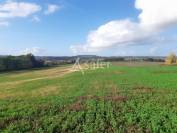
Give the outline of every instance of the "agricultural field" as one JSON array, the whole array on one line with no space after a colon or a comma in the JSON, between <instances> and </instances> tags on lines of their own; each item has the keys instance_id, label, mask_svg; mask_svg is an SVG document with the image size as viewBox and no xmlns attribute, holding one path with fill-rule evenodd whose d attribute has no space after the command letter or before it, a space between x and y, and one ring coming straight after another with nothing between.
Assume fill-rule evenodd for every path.
<instances>
[{"instance_id":1,"label":"agricultural field","mask_svg":"<svg viewBox=\"0 0 177 133\"><path fill-rule=\"evenodd\" d=\"M78 132L89 133L129 133L133 132L138 133L168 133L173 133L177 132L177 66L165 66L158 64L135 64L113 63L113 65L108 69L87 70L83 76L80 72L70 72L71 66L59 67L37 70L19 71L4 73L0 73L0 132L12 133L27 132L45 133L49 132L80 133Z\"/></svg>"}]
</instances>

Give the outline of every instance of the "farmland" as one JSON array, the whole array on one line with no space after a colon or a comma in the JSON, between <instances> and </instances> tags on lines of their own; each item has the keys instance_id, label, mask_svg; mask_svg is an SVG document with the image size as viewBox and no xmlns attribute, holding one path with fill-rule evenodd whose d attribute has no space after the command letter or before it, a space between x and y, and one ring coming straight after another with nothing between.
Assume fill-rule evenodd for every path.
<instances>
[{"instance_id":1,"label":"farmland","mask_svg":"<svg viewBox=\"0 0 177 133\"><path fill-rule=\"evenodd\" d=\"M113 63L113 65L108 69L87 70L83 76L80 72L70 72L70 66L63 67L59 67L37 70L28 70L3 73L0 74L0 132L37 132L41 133L46 132L64 132L68 133L73 132L84 132L88 133L109 132L107 133L116 132L124 133L135 132L155 132L177 132L177 66L165 66L157 64L137 64L131 65L117 63Z\"/></svg>"}]
</instances>

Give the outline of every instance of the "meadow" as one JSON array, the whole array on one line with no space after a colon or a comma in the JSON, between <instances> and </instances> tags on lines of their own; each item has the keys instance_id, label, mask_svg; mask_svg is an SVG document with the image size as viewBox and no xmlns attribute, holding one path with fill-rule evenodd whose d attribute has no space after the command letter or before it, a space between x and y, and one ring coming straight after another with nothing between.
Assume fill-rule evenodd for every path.
<instances>
[{"instance_id":1,"label":"meadow","mask_svg":"<svg viewBox=\"0 0 177 133\"><path fill-rule=\"evenodd\" d=\"M80 132L87 133L117 133L129 133L133 132L138 133L171 133L177 132L177 66L166 66L158 64L132 64L134 65L127 64L113 63L113 65L108 69L87 70L83 76L80 72L70 72L70 66L63 67L59 67L37 70L29 70L9 72L0 74L0 132L12 133L27 132L45 133L47 132L51 133L53 132L76 133Z\"/></svg>"}]
</instances>

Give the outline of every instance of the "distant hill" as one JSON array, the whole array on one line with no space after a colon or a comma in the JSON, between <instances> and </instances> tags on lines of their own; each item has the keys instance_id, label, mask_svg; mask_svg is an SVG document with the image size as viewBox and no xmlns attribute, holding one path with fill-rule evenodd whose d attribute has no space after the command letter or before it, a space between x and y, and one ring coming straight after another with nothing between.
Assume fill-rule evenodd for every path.
<instances>
[{"instance_id":1,"label":"distant hill","mask_svg":"<svg viewBox=\"0 0 177 133\"><path fill-rule=\"evenodd\" d=\"M72 61L78 59L76 58L80 58L82 60L99 59L100 59L108 61L154 61L161 62L165 61L165 57L161 56L112 56L108 57L104 56L90 55L79 55L75 56L38 56L35 58L49 61Z\"/></svg>"},{"instance_id":2,"label":"distant hill","mask_svg":"<svg viewBox=\"0 0 177 133\"><path fill-rule=\"evenodd\" d=\"M165 57L163 56L105 56L89 55L79 55L75 56L36 56L34 57L38 60L41 60L55 62L65 62L70 63L74 62L77 58L81 58L79 59L83 60L100 59L107 61L142 61L159 62L163 62L165 61ZM4 57L7 55L0 55L0 57Z\"/></svg>"},{"instance_id":3,"label":"distant hill","mask_svg":"<svg viewBox=\"0 0 177 133\"><path fill-rule=\"evenodd\" d=\"M95 59L102 58L104 57L93 55L78 55L76 56L36 56L37 59L49 60L54 61L59 60L57 61L66 60L74 60L78 58L83 59Z\"/></svg>"}]
</instances>

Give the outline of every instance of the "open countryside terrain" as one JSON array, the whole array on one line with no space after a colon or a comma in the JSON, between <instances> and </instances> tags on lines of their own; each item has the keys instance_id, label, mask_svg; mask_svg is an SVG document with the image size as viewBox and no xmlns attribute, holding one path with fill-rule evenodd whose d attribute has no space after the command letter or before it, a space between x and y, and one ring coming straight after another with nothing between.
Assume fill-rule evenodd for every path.
<instances>
[{"instance_id":1,"label":"open countryside terrain","mask_svg":"<svg viewBox=\"0 0 177 133\"><path fill-rule=\"evenodd\" d=\"M73 132L84 132L92 133L105 132L109 133L114 132L126 133L133 132L145 132L149 133L154 132L177 132L177 66L165 66L158 64L141 64L113 63L113 65L108 69L87 70L83 76L80 72L70 72L71 66L50 68L38 70L29 70L4 73L0 73L0 132L37 132L41 133L52 132L64 132L68 133Z\"/></svg>"}]
</instances>

